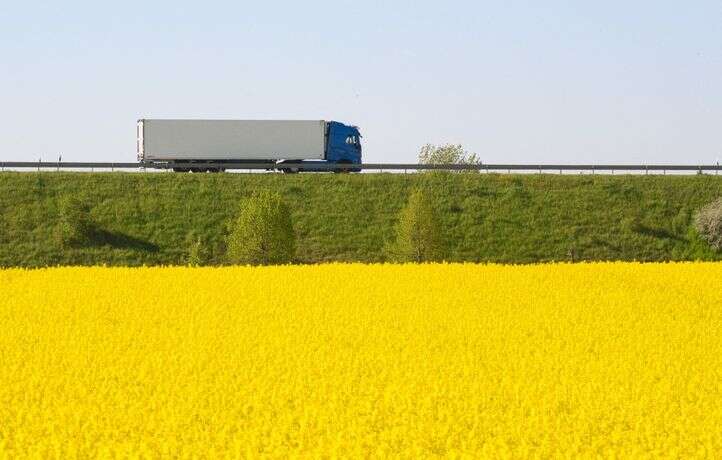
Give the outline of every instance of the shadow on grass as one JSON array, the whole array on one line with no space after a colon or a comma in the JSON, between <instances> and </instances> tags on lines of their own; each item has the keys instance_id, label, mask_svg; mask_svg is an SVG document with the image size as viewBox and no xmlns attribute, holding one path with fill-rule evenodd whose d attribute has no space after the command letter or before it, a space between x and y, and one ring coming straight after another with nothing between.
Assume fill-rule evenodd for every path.
<instances>
[{"instance_id":1,"label":"shadow on grass","mask_svg":"<svg viewBox=\"0 0 722 460\"><path fill-rule=\"evenodd\" d=\"M157 245L135 237L118 232L113 232L96 228L92 232L88 246L109 246L120 249L128 249L147 252L156 252L160 249Z\"/></svg>"},{"instance_id":2,"label":"shadow on grass","mask_svg":"<svg viewBox=\"0 0 722 460\"><path fill-rule=\"evenodd\" d=\"M686 239L666 229L657 227L653 227L642 224L635 225L635 230L640 234L652 237L663 239L668 239L677 241L682 242L686 242Z\"/></svg>"}]
</instances>

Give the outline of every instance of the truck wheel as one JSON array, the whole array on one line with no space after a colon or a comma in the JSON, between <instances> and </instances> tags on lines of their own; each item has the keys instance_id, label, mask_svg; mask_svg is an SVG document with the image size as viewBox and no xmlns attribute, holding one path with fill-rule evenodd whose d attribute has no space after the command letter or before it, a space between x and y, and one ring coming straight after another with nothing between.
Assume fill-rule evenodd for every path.
<instances>
[{"instance_id":1,"label":"truck wheel","mask_svg":"<svg viewBox=\"0 0 722 460\"><path fill-rule=\"evenodd\" d=\"M336 174L345 174L350 172L350 170L342 166L346 166L348 164L350 167L350 164L345 162L340 162L336 165L341 166L341 167L332 171Z\"/></svg>"},{"instance_id":2,"label":"truck wheel","mask_svg":"<svg viewBox=\"0 0 722 460\"><path fill-rule=\"evenodd\" d=\"M185 173L189 172L189 168L183 168L176 167L172 168L173 171L179 173Z\"/></svg>"},{"instance_id":3,"label":"truck wheel","mask_svg":"<svg viewBox=\"0 0 722 460\"><path fill-rule=\"evenodd\" d=\"M299 172L299 168L281 168L280 171L285 174L295 174Z\"/></svg>"}]
</instances>

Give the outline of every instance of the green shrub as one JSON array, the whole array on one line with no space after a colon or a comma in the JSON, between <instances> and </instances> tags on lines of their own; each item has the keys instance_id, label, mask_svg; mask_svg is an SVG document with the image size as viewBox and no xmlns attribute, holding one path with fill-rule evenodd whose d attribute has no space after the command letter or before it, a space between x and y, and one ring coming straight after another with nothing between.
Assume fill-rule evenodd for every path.
<instances>
[{"instance_id":1,"label":"green shrub","mask_svg":"<svg viewBox=\"0 0 722 460\"><path fill-rule=\"evenodd\" d=\"M0 244L5 244L8 239L7 237L9 230L8 220L11 220L7 218L8 214L7 210L0 208Z\"/></svg>"},{"instance_id":2,"label":"green shrub","mask_svg":"<svg viewBox=\"0 0 722 460\"><path fill-rule=\"evenodd\" d=\"M422 147L419 153L419 162L422 164L446 164L469 165L480 165L481 161L476 153L466 151L462 145L457 145L449 144L438 146L427 144ZM478 170L461 170L455 172L478 172Z\"/></svg>"},{"instance_id":3,"label":"green shrub","mask_svg":"<svg viewBox=\"0 0 722 460\"><path fill-rule=\"evenodd\" d=\"M628 217L622 218L621 222L622 228L631 233L640 233L643 231L644 227L641 216L639 214L635 214Z\"/></svg>"},{"instance_id":4,"label":"green shrub","mask_svg":"<svg viewBox=\"0 0 722 460\"><path fill-rule=\"evenodd\" d=\"M271 264L283 264L292 262L295 255L295 238L290 211L278 193L266 191L254 193L251 198L244 200L241 204L238 217L232 224L231 231L227 239L227 258L229 262L236 264L264 265Z\"/></svg>"},{"instance_id":5,"label":"green shrub","mask_svg":"<svg viewBox=\"0 0 722 460\"><path fill-rule=\"evenodd\" d=\"M81 200L73 196L65 196L60 200L59 207L59 213L58 234L60 241L63 245L82 245L87 243L92 239L92 235L94 231L94 225L90 216L90 210L88 205Z\"/></svg>"},{"instance_id":6,"label":"green shrub","mask_svg":"<svg viewBox=\"0 0 722 460\"><path fill-rule=\"evenodd\" d=\"M189 242L187 256L186 261L189 266L199 266L203 265L207 262L208 258L208 251L205 244L200 236L199 236Z\"/></svg>"},{"instance_id":7,"label":"green shrub","mask_svg":"<svg viewBox=\"0 0 722 460\"><path fill-rule=\"evenodd\" d=\"M698 211L695 216L695 228L701 238L707 242L710 246L716 250L722 249L722 198L718 198L717 200L705 206Z\"/></svg>"},{"instance_id":8,"label":"green shrub","mask_svg":"<svg viewBox=\"0 0 722 460\"><path fill-rule=\"evenodd\" d=\"M387 253L390 259L397 262L413 262L417 263L443 260L443 246L440 225L436 210L425 192L419 189L413 191L409 197L407 205L401 210L398 222L395 228L395 239L387 248Z\"/></svg>"},{"instance_id":9,"label":"green shrub","mask_svg":"<svg viewBox=\"0 0 722 460\"><path fill-rule=\"evenodd\" d=\"M684 237L687 233L690 224L691 218L690 212L686 207L679 210L675 217L670 221L671 229L674 234Z\"/></svg>"}]
</instances>

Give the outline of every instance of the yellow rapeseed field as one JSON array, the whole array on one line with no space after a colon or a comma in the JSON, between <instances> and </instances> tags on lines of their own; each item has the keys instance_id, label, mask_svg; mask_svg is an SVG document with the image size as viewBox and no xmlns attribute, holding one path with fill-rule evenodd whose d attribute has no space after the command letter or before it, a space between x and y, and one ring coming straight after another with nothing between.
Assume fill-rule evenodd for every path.
<instances>
[{"instance_id":1,"label":"yellow rapeseed field","mask_svg":"<svg viewBox=\"0 0 722 460\"><path fill-rule=\"evenodd\" d=\"M254 268L68 268L0 271L0 458L174 457L189 458L248 457L389 457L418 458L438 455L456 458L597 457L717 457L722 456L722 264L610 264L512 266L478 265L332 265Z\"/></svg>"}]
</instances>

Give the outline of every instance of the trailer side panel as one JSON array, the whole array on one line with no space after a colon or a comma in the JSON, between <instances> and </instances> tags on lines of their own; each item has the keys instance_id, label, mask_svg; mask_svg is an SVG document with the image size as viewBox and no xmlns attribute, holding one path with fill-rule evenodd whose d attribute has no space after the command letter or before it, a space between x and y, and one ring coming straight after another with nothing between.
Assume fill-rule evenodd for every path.
<instances>
[{"instance_id":1,"label":"trailer side panel","mask_svg":"<svg viewBox=\"0 0 722 460\"><path fill-rule=\"evenodd\" d=\"M323 160L325 156L325 140L326 122L321 120L299 120L264 121L258 120L153 120L147 119L139 121L139 157L144 161L195 160Z\"/></svg>"}]
</instances>

